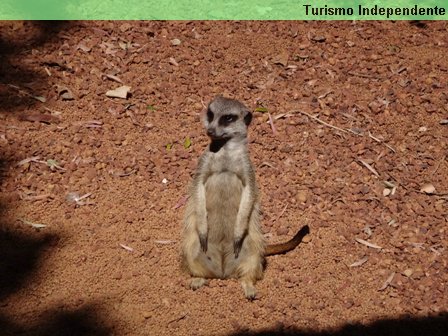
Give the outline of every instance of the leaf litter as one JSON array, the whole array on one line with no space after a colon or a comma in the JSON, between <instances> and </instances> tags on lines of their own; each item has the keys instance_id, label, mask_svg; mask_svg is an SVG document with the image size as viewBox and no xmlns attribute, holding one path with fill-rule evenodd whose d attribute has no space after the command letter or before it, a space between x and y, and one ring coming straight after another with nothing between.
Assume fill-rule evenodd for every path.
<instances>
[{"instance_id":1,"label":"leaf litter","mask_svg":"<svg viewBox=\"0 0 448 336\"><path fill-rule=\"evenodd\" d=\"M133 252L134 250L133 248L126 245L120 243L119 245L124 249L130 252Z\"/></svg>"},{"instance_id":2,"label":"leaf litter","mask_svg":"<svg viewBox=\"0 0 448 336\"><path fill-rule=\"evenodd\" d=\"M389 276L384 282L380 288L379 287L378 291L382 291L386 289L392 282L394 278L396 273L394 272L392 272Z\"/></svg>"},{"instance_id":3,"label":"leaf litter","mask_svg":"<svg viewBox=\"0 0 448 336\"><path fill-rule=\"evenodd\" d=\"M355 240L359 243L371 248L378 249L382 249L382 247L380 247L380 246L373 243L371 243L367 241L360 238L355 238Z\"/></svg>"},{"instance_id":4,"label":"leaf litter","mask_svg":"<svg viewBox=\"0 0 448 336\"><path fill-rule=\"evenodd\" d=\"M45 224L36 223L23 219L19 219L22 223L30 226L34 228L39 229L47 227L47 225Z\"/></svg>"},{"instance_id":5,"label":"leaf litter","mask_svg":"<svg viewBox=\"0 0 448 336\"><path fill-rule=\"evenodd\" d=\"M361 266L367 262L368 261L368 257L366 256L357 261L349 265L349 267L357 267Z\"/></svg>"}]
</instances>

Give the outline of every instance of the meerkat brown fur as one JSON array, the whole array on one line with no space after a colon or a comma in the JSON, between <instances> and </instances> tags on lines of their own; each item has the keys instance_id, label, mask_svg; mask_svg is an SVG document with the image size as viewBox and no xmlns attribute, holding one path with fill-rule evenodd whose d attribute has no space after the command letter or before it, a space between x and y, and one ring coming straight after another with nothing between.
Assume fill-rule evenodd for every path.
<instances>
[{"instance_id":1,"label":"meerkat brown fur","mask_svg":"<svg viewBox=\"0 0 448 336\"><path fill-rule=\"evenodd\" d=\"M189 197L186 207L182 240L182 266L192 277L190 288L197 289L206 283L208 278L238 278L248 300L256 297L255 282L262 279L266 255L284 253L295 248L309 231L306 225L287 243L267 246L260 228L260 215L259 194L255 179L255 175L248 151L247 129L252 119L252 113L239 101L218 96L209 105L204 118L204 125L211 142L201 157L189 193Z\"/></svg>"}]
</instances>

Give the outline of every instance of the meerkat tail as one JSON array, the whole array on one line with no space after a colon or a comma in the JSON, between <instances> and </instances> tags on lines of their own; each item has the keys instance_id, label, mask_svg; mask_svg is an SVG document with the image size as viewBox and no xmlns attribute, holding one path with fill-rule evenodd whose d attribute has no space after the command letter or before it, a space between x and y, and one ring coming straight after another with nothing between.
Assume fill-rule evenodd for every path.
<instances>
[{"instance_id":1,"label":"meerkat tail","mask_svg":"<svg viewBox=\"0 0 448 336\"><path fill-rule=\"evenodd\" d=\"M310 233L309 227L307 224L300 229L292 239L284 243L275 244L269 245L266 247L265 254L263 255L268 256L278 254L283 254L294 249L299 245L303 238L305 236Z\"/></svg>"}]
</instances>

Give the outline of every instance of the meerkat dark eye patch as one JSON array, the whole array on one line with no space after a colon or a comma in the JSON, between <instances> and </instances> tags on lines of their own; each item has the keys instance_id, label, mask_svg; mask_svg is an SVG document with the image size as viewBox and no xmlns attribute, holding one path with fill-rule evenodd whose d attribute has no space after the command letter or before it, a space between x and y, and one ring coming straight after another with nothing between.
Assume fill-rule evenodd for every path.
<instances>
[{"instance_id":1,"label":"meerkat dark eye patch","mask_svg":"<svg viewBox=\"0 0 448 336\"><path fill-rule=\"evenodd\" d=\"M212 122L214 118L214 114L208 107L207 111L206 116L207 114L207 120L208 122Z\"/></svg>"},{"instance_id":2,"label":"meerkat dark eye patch","mask_svg":"<svg viewBox=\"0 0 448 336\"><path fill-rule=\"evenodd\" d=\"M252 114L253 113L249 112L245 115L244 119L244 123L245 121L246 126L249 126L250 122L251 124L252 118Z\"/></svg>"},{"instance_id":3,"label":"meerkat dark eye patch","mask_svg":"<svg viewBox=\"0 0 448 336\"><path fill-rule=\"evenodd\" d=\"M231 123L235 122L238 118L238 116L236 115L230 114L226 114L228 115L223 115L219 120L219 125L224 126L226 126L230 124Z\"/></svg>"}]
</instances>

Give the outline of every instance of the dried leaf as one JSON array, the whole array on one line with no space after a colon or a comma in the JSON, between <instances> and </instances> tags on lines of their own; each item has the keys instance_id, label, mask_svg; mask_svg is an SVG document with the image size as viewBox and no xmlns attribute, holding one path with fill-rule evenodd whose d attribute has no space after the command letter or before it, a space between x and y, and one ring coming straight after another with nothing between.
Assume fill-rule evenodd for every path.
<instances>
[{"instance_id":1,"label":"dried leaf","mask_svg":"<svg viewBox=\"0 0 448 336\"><path fill-rule=\"evenodd\" d=\"M7 84L7 86L12 88L18 91L19 93L37 100L43 103L47 102L46 101L46 98L42 96L38 96L31 94L17 86L12 84Z\"/></svg>"},{"instance_id":2,"label":"dried leaf","mask_svg":"<svg viewBox=\"0 0 448 336\"><path fill-rule=\"evenodd\" d=\"M391 189L391 193L389 193L393 196L395 193L397 189L397 187L395 186Z\"/></svg>"},{"instance_id":3,"label":"dried leaf","mask_svg":"<svg viewBox=\"0 0 448 336\"><path fill-rule=\"evenodd\" d=\"M110 90L106 92L106 96L113 98L119 98L126 99L130 91L131 87L129 86L123 85L125 86L121 86L113 90Z\"/></svg>"},{"instance_id":4,"label":"dried leaf","mask_svg":"<svg viewBox=\"0 0 448 336\"><path fill-rule=\"evenodd\" d=\"M17 166L20 166L30 162L34 162L40 159L40 157L38 156L32 156L34 157L30 157L22 160L17 163Z\"/></svg>"},{"instance_id":5,"label":"dried leaf","mask_svg":"<svg viewBox=\"0 0 448 336\"><path fill-rule=\"evenodd\" d=\"M420 191L427 194L433 194L436 190L434 186L430 183L426 183L428 184L424 184L421 188Z\"/></svg>"},{"instance_id":6,"label":"dried leaf","mask_svg":"<svg viewBox=\"0 0 448 336\"><path fill-rule=\"evenodd\" d=\"M394 183L387 181L383 181L384 185L388 188L391 189L395 187L396 187Z\"/></svg>"},{"instance_id":7,"label":"dried leaf","mask_svg":"<svg viewBox=\"0 0 448 336\"><path fill-rule=\"evenodd\" d=\"M355 239L357 242L362 244L368 247L370 247L376 249L381 249L383 248L375 244L371 243L359 238L355 238Z\"/></svg>"},{"instance_id":8,"label":"dried leaf","mask_svg":"<svg viewBox=\"0 0 448 336\"><path fill-rule=\"evenodd\" d=\"M393 279L395 275L395 272L392 272L392 273L386 280L383 284L378 290L378 291L382 291L386 289L389 286Z\"/></svg>"},{"instance_id":9,"label":"dried leaf","mask_svg":"<svg viewBox=\"0 0 448 336\"><path fill-rule=\"evenodd\" d=\"M114 75L106 74L104 75L109 79L117 82L121 84L123 84L122 80L118 77Z\"/></svg>"},{"instance_id":10,"label":"dried leaf","mask_svg":"<svg viewBox=\"0 0 448 336\"><path fill-rule=\"evenodd\" d=\"M134 250L134 249L128 246L123 244L119 244L122 248L128 251L133 252Z\"/></svg>"},{"instance_id":11,"label":"dried leaf","mask_svg":"<svg viewBox=\"0 0 448 336\"><path fill-rule=\"evenodd\" d=\"M27 225L29 225L33 227L34 228L39 229L44 228L48 225L38 223L34 223L30 221L23 219L18 219L22 222Z\"/></svg>"},{"instance_id":12,"label":"dried leaf","mask_svg":"<svg viewBox=\"0 0 448 336\"><path fill-rule=\"evenodd\" d=\"M187 136L184 141L184 144L183 145L185 149L189 148L190 147L192 143L190 137Z\"/></svg>"},{"instance_id":13,"label":"dried leaf","mask_svg":"<svg viewBox=\"0 0 448 336\"><path fill-rule=\"evenodd\" d=\"M364 263L368 261L368 257L367 256L355 262L348 266L351 267L358 267L364 264Z\"/></svg>"},{"instance_id":14,"label":"dried leaf","mask_svg":"<svg viewBox=\"0 0 448 336\"><path fill-rule=\"evenodd\" d=\"M253 111L258 112L264 113L268 112L268 109L264 107L258 107Z\"/></svg>"},{"instance_id":15,"label":"dried leaf","mask_svg":"<svg viewBox=\"0 0 448 336\"><path fill-rule=\"evenodd\" d=\"M46 101L46 98L42 96L32 96L33 99L34 97L34 99L39 101L43 103L47 102Z\"/></svg>"}]
</instances>

